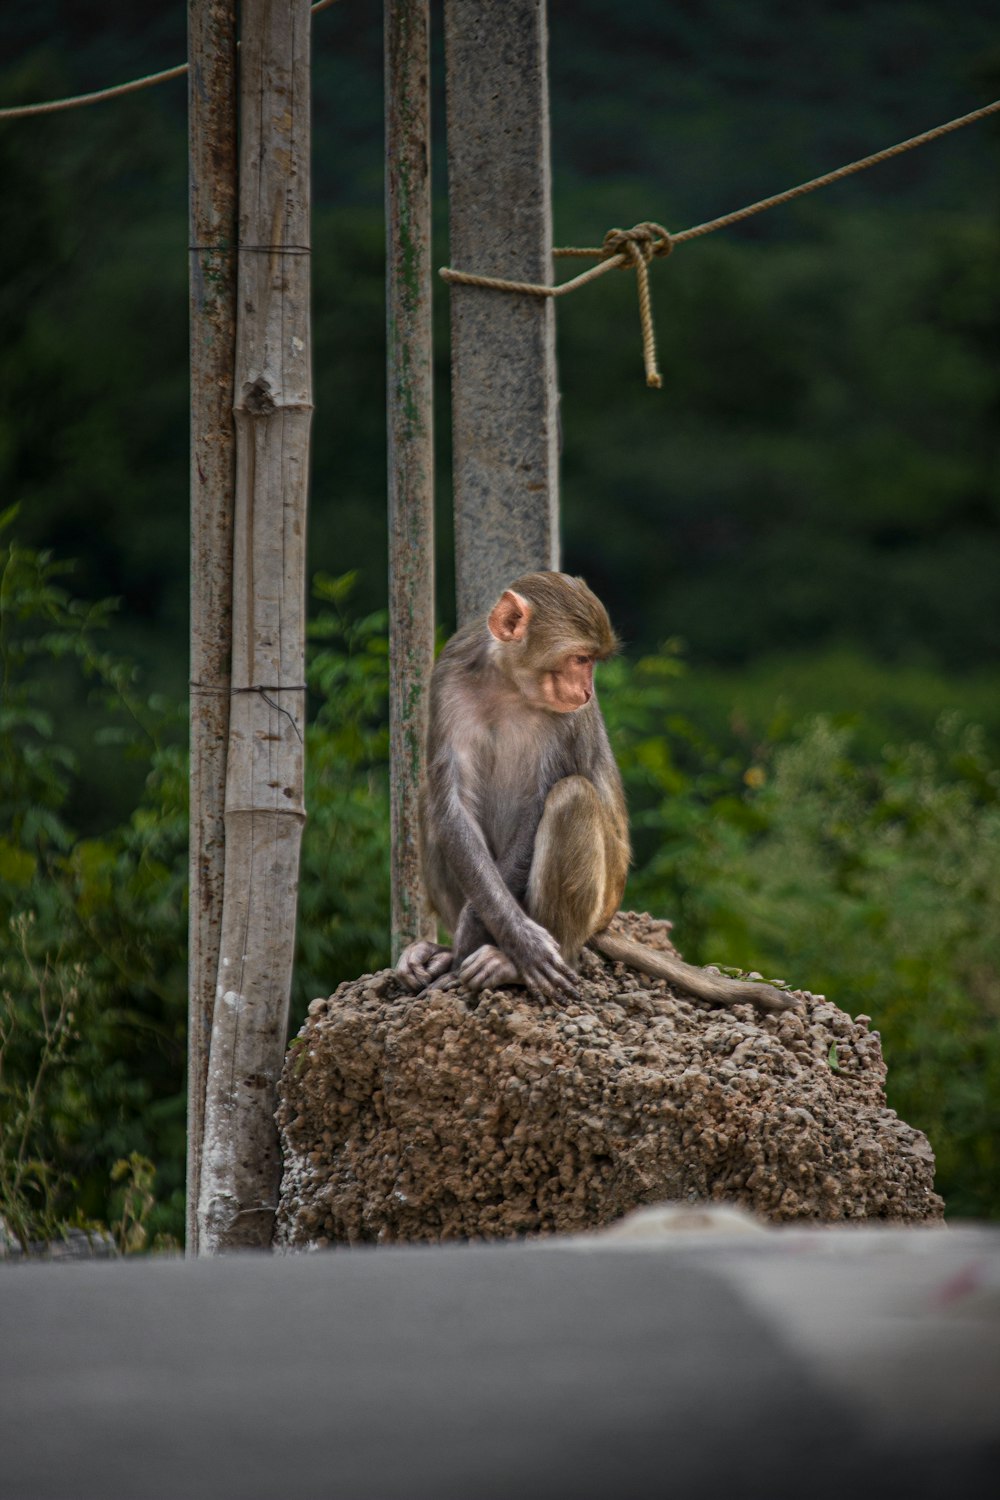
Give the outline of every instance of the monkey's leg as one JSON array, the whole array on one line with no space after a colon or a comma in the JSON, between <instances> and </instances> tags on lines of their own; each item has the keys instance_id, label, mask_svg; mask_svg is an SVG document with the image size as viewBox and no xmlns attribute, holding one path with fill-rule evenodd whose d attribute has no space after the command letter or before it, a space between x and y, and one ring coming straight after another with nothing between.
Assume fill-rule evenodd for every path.
<instances>
[{"instance_id":1,"label":"monkey's leg","mask_svg":"<svg viewBox=\"0 0 1000 1500\"><path fill-rule=\"evenodd\" d=\"M616 907L621 890L610 891L611 883L616 880L615 861L608 841L614 836L608 815L591 780L574 774L559 781L549 791L537 833L526 895L528 913L556 938L565 961L573 966L585 942L601 924L610 902Z\"/></svg>"},{"instance_id":2,"label":"monkey's leg","mask_svg":"<svg viewBox=\"0 0 1000 1500\"><path fill-rule=\"evenodd\" d=\"M398 961L396 970L402 980L411 991L416 992L426 987L436 978L447 972L451 967L453 959L453 949L428 940L417 940L405 948Z\"/></svg>"},{"instance_id":3,"label":"monkey's leg","mask_svg":"<svg viewBox=\"0 0 1000 1500\"><path fill-rule=\"evenodd\" d=\"M611 901L616 908L621 890L610 891L610 883L615 878L607 840L614 834L594 785L583 776L570 776L558 781L549 791L535 838L525 900L528 915L555 939L565 964L574 964L584 943L606 918L604 914ZM498 947L485 943L461 963L460 976L462 983L475 990L522 982L516 963ZM547 983L534 986L552 998L574 998L575 990L560 976L546 976Z\"/></svg>"},{"instance_id":4,"label":"monkey's leg","mask_svg":"<svg viewBox=\"0 0 1000 1500\"><path fill-rule=\"evenodd\" d=\"M491 942L474 912L467 906L463 911L455 941L456 966L461 983L473 991L522 983L544 999L559 1001L575 999L578 993L572 966L586 940L602 923L610 892L607 838L612 836L608 815L592 783L581 775L562 779L549 791L533 841L524 850L524 864L530 861L523 903L538 940L550 945L548 954L529 968L514 948L509 952ZM480 944L468 953L469 942L477 936ZM505 879L512 878L504 865L505 857L500 863ZM621 891L610 894L615 908Z\"/></svg>"}]
</instances>

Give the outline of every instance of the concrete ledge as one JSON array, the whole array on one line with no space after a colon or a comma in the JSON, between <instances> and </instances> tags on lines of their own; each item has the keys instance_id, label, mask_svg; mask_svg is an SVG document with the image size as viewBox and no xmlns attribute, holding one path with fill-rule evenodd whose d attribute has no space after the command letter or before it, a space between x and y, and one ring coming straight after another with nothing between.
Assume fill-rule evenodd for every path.
<instances>
[{"instance_id":1,"label":"concrete ledge","mask_svg":"<svg viewBox=\"0 0 1000 1500\"><path fill-rule=\"evenodd\" d=\"M562 1500L638 1496L839 1496L993 1496L1000 1443L1000 1229L786 1229L584 1237L541 1244L362 1250L186 1263L178 1260L0 1267L3 1372L0 1399L0 1495L13 1500L306 1500L333 1495L351 1500Z\"/></svg>"}]
</instances>

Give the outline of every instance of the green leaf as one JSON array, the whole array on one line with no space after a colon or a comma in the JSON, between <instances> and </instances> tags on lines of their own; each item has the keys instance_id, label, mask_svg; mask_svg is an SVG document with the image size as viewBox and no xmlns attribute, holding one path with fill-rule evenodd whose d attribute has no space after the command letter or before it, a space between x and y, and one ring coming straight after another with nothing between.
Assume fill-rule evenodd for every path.
<instances>
[{"instance_id":1,"label":"green leaf","mask_svg":"<svg viewBox=\"0 0 1000 1500\"><path fill-rule=\"evenodd\" d=\"M0 838L0 880L16 886L28 886L34 878L37 868L37 860L34 855L20 848L7 839Z\"/></svg>"}]
</instances>

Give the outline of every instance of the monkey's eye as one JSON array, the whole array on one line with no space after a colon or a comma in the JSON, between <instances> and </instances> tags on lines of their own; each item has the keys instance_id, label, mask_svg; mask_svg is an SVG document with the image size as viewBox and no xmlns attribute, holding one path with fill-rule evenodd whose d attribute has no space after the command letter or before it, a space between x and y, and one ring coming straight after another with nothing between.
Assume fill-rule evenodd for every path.
<instances>
[{"instance_id":1,"label":"monkey's eye","mask_svg":"<svg viewBox=\"0 0 1000 1500\"><path fill-rule=\"evenodd\" d=\"M592 658L588 655L578 655L572 658L575 665L586 665L590 663Z\"/></svg>"}]
</instances>

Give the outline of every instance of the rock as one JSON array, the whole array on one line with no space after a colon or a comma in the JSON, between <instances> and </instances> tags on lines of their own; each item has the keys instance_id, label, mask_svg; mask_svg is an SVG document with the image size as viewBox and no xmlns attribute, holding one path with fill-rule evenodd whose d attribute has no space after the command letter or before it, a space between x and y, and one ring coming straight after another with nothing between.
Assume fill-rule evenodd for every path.
<instances>
[{"instance_id":1,"label":"rock","mask_svg":"<svg viewBox=\"0 0 1000 1500\"><path fill-rule=\"evenodd\" d=\"M708 1238L756 1235L769 1232L762 1220L744 1209L707 1203L693 1204L663 1203L635 1210L599 1233L603 1240L643 1243L693 1237Z\"/></svg>"},{"instance_id":2,"label":"rock","mask_svg":"<svg viewBox=\"0 0 1000 1500\"><path fill-rule=\"evenodd\" d=\"M719 1201L744 1207L768 1222L874 1220L896 1224L940 1221L944 1203L933 1191L933 1155L925 1136L898 1119L885 1103L885 1068L878 1036L822 998L801 992L802 1008L771 1016L747 1006L716 1010L587 951L581 965L581 1001L564 1007L540 1006L519 989L485 991L478 1002L457 987L414 999L390 970L342 984L333 996L314 1005L285 1062L278 1114L285 1166L276 1236L282 1246L500 1238L600 1228L645 1203ZM623 913L621 928L657 947L669 948L669 924Z\"/></svg>"},{"instance_id":3,"label":"rock","mask_svg":"<svg viewBox=\"0 0 1000 1500\"><path fill-rule=\"evenodd\" d=\"M45 1241L28 1241L27 1252L21 1241L2 1217L0 1217L0 1261L27 1259L54 1261L116 1258L118 1252L113 1236L100 1229L64 1228L59 1237Z\"/></svg>"}]
</instances>

